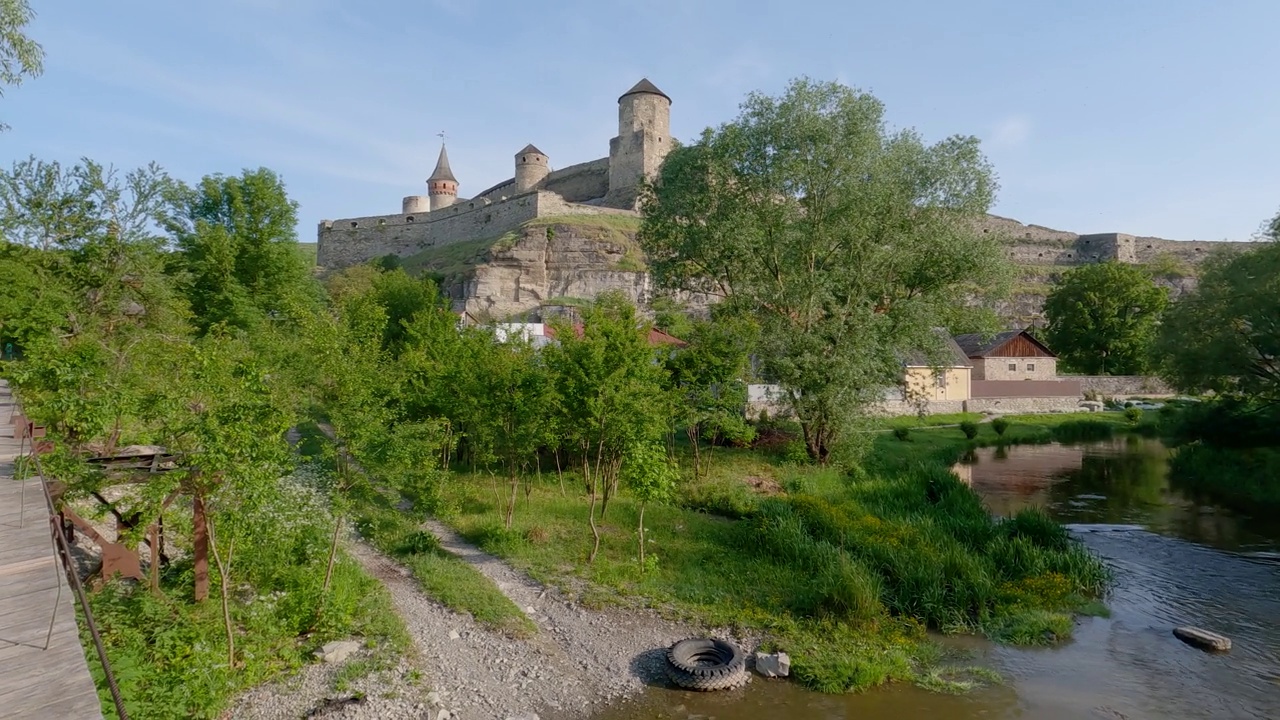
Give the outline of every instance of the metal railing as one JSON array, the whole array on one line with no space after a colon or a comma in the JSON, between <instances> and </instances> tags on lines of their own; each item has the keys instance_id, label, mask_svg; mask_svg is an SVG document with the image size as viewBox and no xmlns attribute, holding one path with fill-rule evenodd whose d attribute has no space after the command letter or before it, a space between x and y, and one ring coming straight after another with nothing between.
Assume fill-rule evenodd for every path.
<instances>
[{"instance_id":1,"label":"metal railing","mask_svg":"<svg viewBox=\"0 0 1280 720\"><path fill-rule=\"evenodd\" d=\"M50 530L55 551L61 560L65 574L77 598L107 683L119 720L128 720L128 714L124 706L116 679L111 667L81 581L70 552L70 546L49 490L47 479L34 442L31 442L29 456L39 478L48 514ZM34 441L31 422L24 422L21 428L15 427L15 432L20 434L19 459L23 457L23 448L28 439ZM62 582L58 582L58 597L54 605L45 646L46 651L50 643L61 597ZM23 489L21 514L25 512L25 483L28 475L24 466L22 472ZM17 396L13 393L14 407L18 407Z\"/></svg>"}]
</instances>

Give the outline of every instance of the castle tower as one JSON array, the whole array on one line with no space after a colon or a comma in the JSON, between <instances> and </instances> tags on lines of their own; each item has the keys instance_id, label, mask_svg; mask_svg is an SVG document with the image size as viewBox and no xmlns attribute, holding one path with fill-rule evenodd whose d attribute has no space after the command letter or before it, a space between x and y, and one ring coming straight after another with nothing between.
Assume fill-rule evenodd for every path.
<instances>
[{"instance_id":1,"label":"castle tower","mask_svg":"<svg viewBox=\"0 0 1280 720\"><path fill-rule=\"evenodd\" d=\"M428 196L417 195L413 196L407 196L402 199L402 214L428 213L430 208L430 199Z\"/></svg>"},{"instance_id":2,"label":"castle tower","mask_svg":"<svg viewBox=\"0 0 1280 720\"><path fill-rule=\"evenodd\" d=\"M434 211L448 207L454 203L457 197L457 190L458 182L451 170L445 146L443 142L436 167L431 175L427 180L430 205L430 210Z\"/></svg>"},{"instance_id":3,"label":"castle tower","mask_svg":"<svg viewBox=\"0 0 1280 720\"><path fill-rule=\"evenodd\" d=\"M670 148L670 111L671 99L646 78L639 82L619 98L619 135L610 141L609 174L609 190L605 203L618 207L634 208L641 178L654 178Z\"/></svg>"},{"instance_id":4,"label":"castle tower","mask_svg":"<svg viewBox=\"0 0 1280 720\"><path fill-rule=\"evenodd\" d=\"M533 145L529 144L515 155L515 193L524 193L536 187L549 173L548 157Z\"/></svg>"}]
</instances>

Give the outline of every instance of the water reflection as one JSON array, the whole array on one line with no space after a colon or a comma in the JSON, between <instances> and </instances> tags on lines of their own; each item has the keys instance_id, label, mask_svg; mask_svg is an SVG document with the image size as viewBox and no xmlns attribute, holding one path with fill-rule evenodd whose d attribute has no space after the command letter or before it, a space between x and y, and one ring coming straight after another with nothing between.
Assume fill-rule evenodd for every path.
<instances>
[{"instance_id":1,"label":"water reflection","mask_svg":"<svg viewBox=\"0 0 1280 720\"><path fill-rule=\"evenodd\" d=\"M1160 533L1227 550L1272 552L1280 550L1280 523L1269 517L1250 518L1186 495L1171 486L1168 471L1169 450L1158 441L1131 435L1109 441L1071 446L1058 444L979 449L966 455L954 470L981 495L993 514L1007 516L1029 506L1043 506L1060 522L1077 525L1137 525Z\"/></svg>"},{"instance_id":2,"label":"water reflection","mask_svg":"<svg viewBox=\"0 0 1280 720\"><path fill-rule=\"evenodd\" d=\"M923 718L958 720L973 718L1100 718L1136 720L1162 718L1280 718L1280 524L1274 519L1245 517L1184 494L1169 484L1168 451L1158 442L1133 436L1100 443L978 449L953 469L979 493L994 514L1006 516L1031 505L1044 506L1057 520L1069 524L1089 547L1102 555L1117 572L1117 583L1108 599L1112 617L1080 619L1072 642L1053 648L1031 650L996 646L969 637L949 640L972 648L977 663L995 667L1010 683L958 697L932 694L904 685L848 696L828 696L805 692L792 683L758 680L740 692L705 695L655 687L639 699L598 714L599 720L793 718L797 720ZM1230 654L1214 655L1192 649L1171 636L1172 627L1182 624L1200 625L1229 635L1235 644Z\"/></svg>"}]
</instances>

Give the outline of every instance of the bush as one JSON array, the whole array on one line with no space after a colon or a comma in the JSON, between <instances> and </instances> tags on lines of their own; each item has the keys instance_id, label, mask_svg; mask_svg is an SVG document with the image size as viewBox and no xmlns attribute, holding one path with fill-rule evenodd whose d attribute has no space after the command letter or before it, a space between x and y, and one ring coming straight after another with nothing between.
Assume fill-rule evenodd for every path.
<instances>
[{"instance_id":1,"label":"bush","mask_svg":"<svg viewBox=\"0 0 1280 720\"><path fill-rule=\"evenodd\" d=\"M1008 428L1010 427L1011 423L1007 418L1000 417L994 419L991 424L993 429L998 436L1003 436Z\"/></svg>"},{"instance_id":2,"label":"bush","mask_svg":"<svg viewBox=\"0 0 1280 720\"><path fill-rule=\"evenodd\" d=\"M893 434L896 439L900 441L909 441L910 437L910 432L909 428L903 427L895 427L893 430Z\"/></svg>"},{"instance_id":3,"label":"bush","mask_svg":"<svg viewBox=\"0 0 1280 720\"><path fill-rule=\"evenodd\" d=\"M1125 419L1131 424L1137 424L1141 419L1143 415L1143 410L1140 408L1131 406L1125 409L1124 414Z\"/></svg>"},{"instance_id":4,"label":"bush","mask_svg":"<svg viewBox=\"0 0 1280 720\"><path fill-rule=\"evenodd\" d=\"M969 440L975 439L979 432L979 428L977 423L970 421L964 421L959 424L960 429Z\"/></svg>"}]
</instances>

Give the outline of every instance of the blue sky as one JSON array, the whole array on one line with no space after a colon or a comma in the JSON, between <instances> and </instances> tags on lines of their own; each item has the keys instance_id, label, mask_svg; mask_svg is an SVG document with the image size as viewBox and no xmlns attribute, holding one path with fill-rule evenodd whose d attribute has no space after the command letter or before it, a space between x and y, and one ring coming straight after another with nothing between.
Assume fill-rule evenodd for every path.
<instances>
[{"instance_id":1,"label":"blue sky","mask_svg":"<svg viewBox=\"0 0 1280 720\"><path fill-rule=\"evenodd\" d=\"M673 99L672 133L687 141L707 126L732 119L747 91L780 92L794 76L834 79L871 92L886 103L891 125L917 128L929 141L960 133L979 136L1001 179L995 212L1027 222L1080 232L1126 232L1180 239L1247 239L1280 208L1280 57L1274 48L1280 5L1276 0L906 0L871 2L590 1L422 0L223 0L219 2L31 0L38 16L28 31L46 47L46 72L0 99L0 117L13 128L0 136L0 163L28 156L71 161L83 156L129 168L155 160L176 176L193 181L205 174L266 165L282 174L300 207L300 239L313 242L319 220L398 212L401 196L424 193L443 129L463 197L511 176L514 152L533 141L557 168L603 156L616 129L616 97L647 75Z\"/></svg>"}]
</instances>

